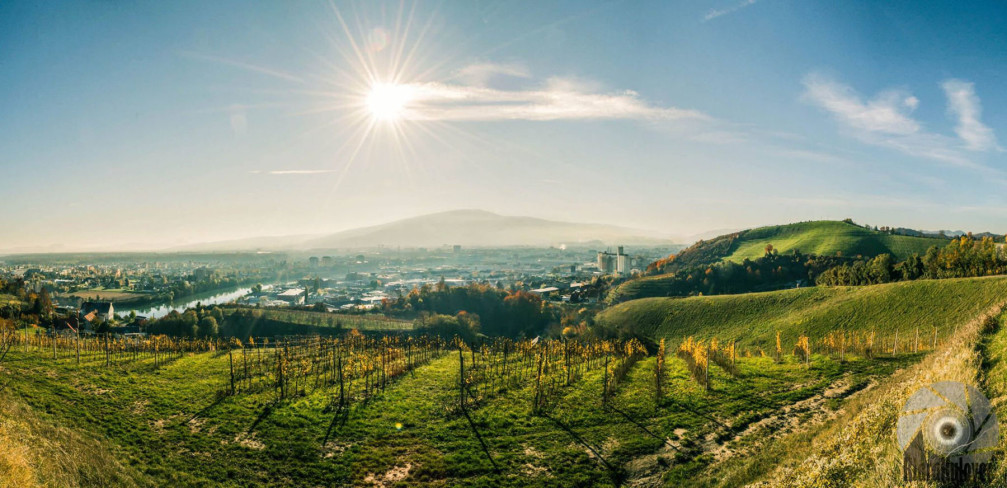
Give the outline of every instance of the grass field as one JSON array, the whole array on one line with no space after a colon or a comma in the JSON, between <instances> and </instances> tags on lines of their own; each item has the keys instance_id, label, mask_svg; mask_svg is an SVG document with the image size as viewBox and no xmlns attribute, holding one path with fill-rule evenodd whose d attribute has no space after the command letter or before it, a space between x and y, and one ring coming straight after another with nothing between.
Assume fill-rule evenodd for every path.
<instances>
[{"instance_id":1,"label":"grass field","mask_svg":"<svg viewBox=\"0 0 1007 488\"><path fill-rule=\"evenodd\" d=\"M139 474L122 465L112 454L112 444L96 438L85 431L64 427L52 418L40 413L22 401L7 393L0 393L0 404L4 405L0 418L0 474L0 487L21 487L37 485L54 486L130 486Z\"/></svg>"},{"instance_id":2,"label":"grass field","mask_svg":"<svg viewBox=\"0 0 1007 488\"><path fill-rule=\"evenodd\" d=\"M1007 346L1007 335L1004 331L1005 318L1001 313L1006 300L1002 299L974 319L962 325L954 338L919 363L899 371L884 379L875 387L849 402L835 421L820 426L799 439L792 436L779 444L790 448L772 454L769 460L776 465L768 479L770 486L793 487L848 486L907 486L902 479L902 456L895 440L896 421L908 398L919 389L940 381L956 381L981 388L990 399L1001 426L1007 412L1003 363ZM988 481L965 486L1007 487L1007 466L1004 462L1006 443L1001 429L999 444L993 451L993 477ZM910 486L963 486L959 484L917 483Z\"/></svg>"},{"instance_id":3,"label":"grass field","mask_svg":"<svg viewBox=\"0 0 1007 488\"><path fill-rule=\"evenodd\" d=\"M779 329L791 343L798 334L818 336L837 329L870 331L875 329L880 337L888 337L899 331L905 338L914 333L917 325L923 333L932 333L932 328L937 326L939 336L944 339L963 318L973 316L1007 295L1007 276L940 280L922 280L861 287L816 287L750 294L681 298L645 298L622 303L603 311L596 319L603 324L629 328L645 336L657 338L663 337L676 341L688 336L732 338L743 344L767 348L775 341L775 333Z\"/></svg>"},{"instance_id":4,"label":"grass field","mask_svg":"<svg viewBox=\"0 0 1007 488\"><path fill-rule=\"evenodd\" d=\"M324 409L333 392L321 389L289 401L275 402L268 393L220 397L217 392L226 388L227 355L208 353L188 355L157 370L145 361L104 370L103 364L78 365L65 359L55 363L42 352L14 352L4 367L11 373L8 396L19 398L45 424L59 425L72 434L61 438L75 449L102 449L120 483L165 486L278 484L303 486L376 485L403 479L410 484L442 486L614 485L614 480L668 482L693 478L716 462L759 447L793 419L810 419L824 408L836 408L843 395L854 392L873 376L885 374L918 358L909 354L895 359L855 359L843 364L816 355L810 369L791 361L778 365L768 358L742 358L737 379L713 366L713 391L707 392L695 383L680 360L669 358L668 397L658 403L652 393L654 357L642 360L630 371L608 409L600 404L601 372L596 370L563 391L546 416L531 414L533 389L530 383L482 401L471 413L500 470L493 469L463 416L445 412L457 395L457 360L449 354L401 379L368 404L356 406L343 421ZM784 418L778 412L782 405L804 404ZM100 447L73 437L108 439ZM843 384L842 394L825 394Z\"/></svg>"},{"instance_id":5,"label":"grass field","mask_svg":"<svg viewBox=\"0 0 1007 488\"><path fill-rule=\"evenodd\" d=\"M603 369L590 369L570 386L561 386L545 412L533 411L535 387L531 377L497 394L477 396L468 412L491 457L457 408L458 359L451 350L399 378L367 402L357 402L343 415L330 408L334 387L308 388L304 395L278 400L270 389L227 394L229 362L226 352L186 353L157 367L148 359L126 360L107 368L99 356L77 365L70 355L54 361L48 349L13 349L1 367L6 409L0 410L0 439L14 439L0 460L0 485L91 486L252 486L615 486L737 486L766 479L780 485L821 486L821 481L860 477L867 486L892 479L854 464L869 455L887 470L898 456L885 441L894 418L891 412L912 384L936 377L927 370L959 375L970 366L987 371L993 394L1004 396L1001 362L975 359L1001 357L1007 349L1007 334L979 334L976 317L1007 298L1007 278L909 282L852 289L814 289L695 299L650 299L625 303L602 315L602 319L638 320L656 336L737 338L756 344L780 330L823 334L840 326L886 330L935 325L943 332L960 329L957 336L943 335L938 352L861 357L849 354L844 362L817 352L806 366L790 354L794 337L787 339L782 364L768 357L739 357L737 377L712 364L710 392L697 383L683 360L668 354L664 398L656 398L653 373L657 358L647 356L631 366L606 407L602 402ZM829 441L841 435L854 435L847 447ZM94 463L70 462L83 456ZM50 468L52 452L60 462ZM945 368L942 357L955 357Z\"/></svg>"},{"instance_id":6,"label":"grass field","mask_svg":"<svg viewBox=\"0 0 1007 488\"><path fill-rule=\"evenodd\" d=\"M766 244L770 244L781 253L790 252L796 249L805 254L811 254L833 256L838 252L843 256L852 257L860 255L870 257L887 253L900 260L913 253L924 254L928 247L946 245L949 241L944 239L891 235L871 230L844 222L836 221L815 221L776 226L763 227L744 231L729 252L721 259L740 262L747 258L752 260L764 256Z\"/></svg>"},{"instance_id":7,"label":"grass field","mask_svg":"<svg viewBox=\"0 0 1007 488\"><path fill-rule=\"evenodd\" d=\"M94 299L99 297L103 300L108 300L117 303L126 303L147 297L145 293L119 289L112 289L96 288L87 290L79 291L73 293L70 295L86 299Z\"/></svg>"}]
</instances>

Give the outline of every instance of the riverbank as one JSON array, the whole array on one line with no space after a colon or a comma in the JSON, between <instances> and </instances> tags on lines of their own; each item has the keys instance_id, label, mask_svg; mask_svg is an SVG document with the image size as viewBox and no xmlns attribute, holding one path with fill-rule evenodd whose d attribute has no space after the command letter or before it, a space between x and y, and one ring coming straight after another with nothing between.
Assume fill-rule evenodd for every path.
<instances>
[{"instance_id":1,"label":"riverbank","mask_svg":"<svg viewBox=\"0 0 1007 488\"><path fill-rule=\"evenodd\" d=\"M119 314L134 312L138 315L153 319L159 318L167 315L173 310L181 312L198 304L213 305L227 303L235 300L250 293L252 287L242 286L237 288L229 287L231 289L224 291L220 290L186 296L184 301L176 300L158 304L145 304L138 306L126 306L122 310L116 309Z\"/></svg>"}]
</instances>

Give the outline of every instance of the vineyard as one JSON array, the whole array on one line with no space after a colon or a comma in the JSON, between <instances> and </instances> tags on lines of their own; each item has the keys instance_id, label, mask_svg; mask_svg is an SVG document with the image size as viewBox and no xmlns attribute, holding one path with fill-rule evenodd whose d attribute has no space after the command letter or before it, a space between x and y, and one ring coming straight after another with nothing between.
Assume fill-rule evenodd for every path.
<instances>
[{"instance_id":1,"label":"vineyard","mask_svg":"<svg viewBox=\"0 0 1007 488\"><path fill-rule=\"evenodd\" d=\"M324 326L325 333L260 336L246 333L230 339L49 335L38 327L0 332L0 400L8 407L0 415L0 439L38 439L4 452L16 460L0 460L0 466L56 466L30 475L38 483L61 486L85 476L91 485L253 485L260 484L357 486L426 485L476 486L581 485L645 485L736 486L770 477L778 462L811 447L805 432L824 430L866 392L955 343L962 325L1006 290L1007 279L995 278L883 285L861 289L796 290L763 294L622 304L608 317L636 317L664 334L653 341L568 338L446 340L396 331L391 334ZM311 311L285 311L291 316L254 316L255 309L230 309L224 326L249 326L241 332L299 326L306 331L317 331ZM648 316L657 310L670 311L659 323ZM95 459L101 469L82 463L78 459ZM382 322L381 316L346 316ZM49 439L60 439L58 447L46 447Z\"/></svg>"},{"instance_id":2,"label":"vineyard","mask_svg":"<svg viewBox=\"0 0 1007 488\"><path fill-rule=\"evenodd\" d=\"M252 319L265 319L277 322L303 326L343 328L344 329L357 329L361 331L379 331L383 332L410 331L414 328L413 322L409 320L398 319L376 314L337 314L325 312L302 310L288 310L275 308L267 309L257 309L248 307L228 306L221 307L229 314L238 313L247 315Z\"/></svg>"},{"instance_id":3,"label":"vineyard","mask_svg":"<svg viewBox=\"0 0 1007 488\"><path fill-rule=\"evenodd\" d=\"M742 458L732 454L756 449L767 440L757 433L777 432L791 420L777 417L782 406L817 405L798 414L810 415L901 366L917 361L933 342L891 338L892 350L873 337L836 330L822 337L785 339L779 351L740 347L732 340L686 340L674 347L661 343L650 353L639 341L523 340L496 339L473 343L421 337L344 335L340 337L301 336L220 340L171 339L166 337L111 339L6 332L0 338L7 389L52 418L110 440L113 453L125 460L138 484L249 484L278 479L293 485L340 484L384 485L399 480L470 485L489 478L497 485L527 486L529 479L567 484L620 484L651 479L670 481L723 471Z\"/></svg>"}]
</instances>

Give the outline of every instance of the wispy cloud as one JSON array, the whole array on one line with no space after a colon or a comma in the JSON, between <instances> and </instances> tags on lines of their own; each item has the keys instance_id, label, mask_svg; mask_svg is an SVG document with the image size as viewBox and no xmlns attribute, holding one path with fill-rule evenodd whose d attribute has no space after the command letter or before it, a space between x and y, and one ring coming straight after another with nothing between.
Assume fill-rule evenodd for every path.
<instances>
[{"instance_id":1,"label":"wispy cloud","mask_svg":"<svg viewBox=\"0 0 1007 488\"><path fill-rule=\"evenodd\" d=\"M729 14L733 13L757 3L758 0L744 0L741 2L731 6L719 9L711 9L704 15L703 20L705 22Z\"/></svg>"},{"instance_id":2,"label":"wispy cloud","mask_svg":"<svg viewBox=\"0 0 1007 488\"><path fill-rule=\"evenodd\" d=\"M918 99L901 91L887 91L880 94L870 101L864 102L850 87L820 75L812 74L804 78L805 89L804 98L820 106L830 112L841 122L852 127L866 131L897 135L906 135L920 131L920 124L909 116L918 104Z\"/></svg>"},{"instance_id":3,"label":"wispy cloud","mask_svg":"<svg viewBox=\"0 0 1007 488\"><path fill-rule=\"evenodd\" d=\"M183 57L222 64L249 71L293 82L304 83L303 79L290 73L275 69L256 65L236 60L185 51L181 51L177 53Z\"/></svg>"},{"instance_id":4,"label":"wispy cloud","mask_svg":"<svg viewBox=\"0 0 1007 488\"><path fill-rule=\"evenodd\" d=\"M284 175L309 175L331 173L337 172L336 170L324 169L313 169L309 170L253 170L248 173L255 174Z\"/></svg>"},{"instance_id":5,"label":"wispy cloud","mask_svg":"<svg viewBox=\"0 0 1007 488\"><path fill-rule=\"evenodd\" d=\"M957 118L958 124L955 129L956 134L965 142L967 148L971 150L982 151L994 149L998 149L996 139L991 128L985 125L979 120L981 115L981 103L975 92L973 83L960 80L951 79L946 81L941 85L948 99L948 112Z\"/></svg>"},{"instance_id":6,"label":"wispy cloud","mask_svg":"<svg viewBox=\"0 0 1007 488\"><path fill-rule=\"evenodd\" d=\"M982 167L973 162L963 148L974 150L988 150L996 147L995 139L991 130L979 121L979 102L970 83L952 80L943 84L949 103L949 111L958 117L957 138L927 131L911 114L920 103L917 98L902 90L887 90L866 101L849 86L818 74L810 74L803 79L805 89L802 99L826 110L854 136L867 143L891 148L913 156L923 157L961 166Z\"/></svg>"},{"instance_id":7,"label":"wispy cloud","mask_svg":"<svg viewBox=\"0 0 1007 488\"><path fill-rule=\"evenodd\" d=\"M534 121L624 119L649 120L705 120L710 118L698 111L670 107L662 107L646 102L633 90L601 91L592 84L567 78L550 78L543 83L522 89L506 90L471 84L433 82L404 85L409 100L401 114L402 118L411 120L464 121L529 120Z\"/></svg>"},{"instance_id":8,"label":"wispy cloud","mask_svg":"<svg viewBox=\"0 0 1007 488\"><path fill-rule=\"evenodd\" d=\"M503 63L483 62L469 65L459 70L455 77L460 80L468 84L478 86L485 86L492 80L499 77L530 78L531 74L529 70L525 65L518 63Z\"/></svg>"}]
</instances>

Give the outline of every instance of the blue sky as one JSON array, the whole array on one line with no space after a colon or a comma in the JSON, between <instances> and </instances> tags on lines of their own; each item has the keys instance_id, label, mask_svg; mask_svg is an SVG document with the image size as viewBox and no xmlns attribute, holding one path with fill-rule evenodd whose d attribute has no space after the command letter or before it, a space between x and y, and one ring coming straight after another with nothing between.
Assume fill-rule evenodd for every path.
<instances>
[{"instance_id":1,"label":"blue sky","mask_svg":"<svg viewBox=\"0 0 1007 488\"><path fill-rule=\"evenodd\" d=\"M0 8L0 191L4 196L0 249L58 246L69 249L128 245L150 247L263 235L318 234L441 210L472 208L561 220L612 223L680 235L802 220L851 218L869 224L1004 232L1007 227L1007 97L1001 88L1007 81L1007 9L994 2L826 2L785 0L669 2L404 2L148 2L5 2Z\"/></svg>"}]
</instances>

